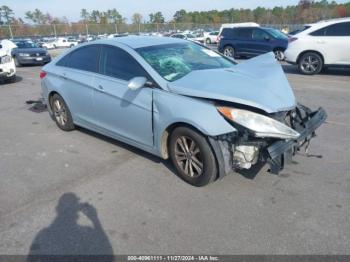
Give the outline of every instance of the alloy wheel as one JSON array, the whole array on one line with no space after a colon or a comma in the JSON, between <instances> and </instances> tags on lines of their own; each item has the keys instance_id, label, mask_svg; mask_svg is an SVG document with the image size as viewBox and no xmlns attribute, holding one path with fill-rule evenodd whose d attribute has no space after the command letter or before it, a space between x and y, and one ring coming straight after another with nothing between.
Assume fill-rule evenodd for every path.
<instances>
[{"instance_id":1,"label":"alloy wheel","mask_svg":"<svg viewBox=\"0 0 350 262\"><path fill-rule=\"evenodd\" d=\"M224 50L224 55L228 57L234 57L234 49L231 47L226 47Z\"/></svg>"},{"instance_id":2,"label":"alloy wheel","mask_svg":"<svg viewBox=\"0 0 350 262\"><path fill-rule=\"evenodd\" d=\"M279 61L283 61L285 57L284 54L284 52L280 50L277 50L273 53L275 54L275 58Z\"/></svg>"},{"instance_id":3,"label":"alloy wheel","mask_svg":"<svg viewBox=\"0 0 350 262\"><path fill-rule=\"evenodd\" d=\"M309 73L313 73L317 71L321 65L321 63L319 59L315 56L311 54L306 56L305 56L301 62L301 68L304 72Z\"/></svg>"},{"instance_id":4,"label":"alloy wheel","mask_svg":"<svg viewBox=\"0 0 350 262\"><path fill-rule=\"evenodd\" d=\"M60 124L58 125L64 126L67 122L67 111L64 105L60 100L56 99L53 102L53 111L56 121Z\"/></svg>"},{"instance_id":5,"label":"alloy wheel","mask_svg":"<svg viewBox=\"0 0 350 262\"><path fill-rule=\"evenodd\" d=\"M198 177L203 174L203 161L201 155L200 149L194 140L188 137L184 136L180 136L176 141L175 148L175 157L177 164L186 175L190 177L194 178Z\"/></svg>"}]
</instances>

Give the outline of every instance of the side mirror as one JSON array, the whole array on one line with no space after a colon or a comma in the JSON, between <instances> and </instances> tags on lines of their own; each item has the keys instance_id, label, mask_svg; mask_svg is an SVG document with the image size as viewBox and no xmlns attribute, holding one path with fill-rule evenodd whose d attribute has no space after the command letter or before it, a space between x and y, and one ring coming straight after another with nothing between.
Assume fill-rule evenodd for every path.
<instances>
[{"instance_id":1,"label":"side mirror","mask_svg":"<svg viewBox=\"0 0 350 262\"><path fill-rule=\"evenodd\" d=\"M270 37L268 36L266 36L264 37L265 41L270 41Z\"/></svg>"},{"instance_id":2,"label":"side mirror","mask_svg":"<svg viewBox=\"0 0 350 262\"><path fill-rule=\"evenodd\" d=\"M136 90L144 86L147 82L147 78L143 77L135 77L131 79L128 84L128 88L132 90Z\"/></svg>"}]
</instances>

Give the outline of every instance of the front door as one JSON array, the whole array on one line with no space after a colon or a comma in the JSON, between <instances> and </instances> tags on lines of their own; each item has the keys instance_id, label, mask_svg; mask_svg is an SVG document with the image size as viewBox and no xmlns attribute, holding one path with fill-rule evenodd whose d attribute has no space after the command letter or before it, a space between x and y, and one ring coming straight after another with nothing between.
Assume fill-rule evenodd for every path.
<instances>
[{"instance_id":1,"label":"front door","mask_svg":"<svg viewBox=\"0 0 350 262\"><path fill-rule=\"evenodd\" d=\"M95 77L94 84L94 93L93 97L94 115L95 124L103 130L118 136L123 140L127 140L145 146L153 147L152 116L152 97L153 89L148 87L144 87L137 90L132 90L128 88L128 82L132 77L143 76L147 77L147 73L143 69L132 56L125 51L117 47L113 46L104 45L101 50L100 67L100 74Z\"/></svg>"}]
</instances>

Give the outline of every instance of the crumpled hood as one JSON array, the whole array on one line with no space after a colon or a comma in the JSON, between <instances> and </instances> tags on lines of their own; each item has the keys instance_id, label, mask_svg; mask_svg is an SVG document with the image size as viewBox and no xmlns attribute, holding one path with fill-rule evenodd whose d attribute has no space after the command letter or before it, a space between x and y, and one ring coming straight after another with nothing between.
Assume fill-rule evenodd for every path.
<instances>
[{"instance_id":1,"label":"crumpled hood","mask_svg":"<svg viewBox=\"0 0 350 262\"><path fill-rule=\"evenodd\" d=\"M273 53L268 53L240 63L233 67L224 69L202 70L194 71L180 79L167 84L170 91L178 94L195 97L212 99L237 103L250 106L261 109L268 113L272 113L291 109L296 106L295 96L283 71L281 66L276 60Z\"/></svg>"}]
</instances>

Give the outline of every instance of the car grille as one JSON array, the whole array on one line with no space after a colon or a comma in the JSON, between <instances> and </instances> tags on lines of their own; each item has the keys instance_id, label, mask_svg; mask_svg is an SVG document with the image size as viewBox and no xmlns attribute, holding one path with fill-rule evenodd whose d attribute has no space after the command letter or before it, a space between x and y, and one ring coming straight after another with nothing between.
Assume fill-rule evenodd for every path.
<instances>
[{"instance_id":1,"label":"car grille","mask_svg":"<svg viewBox=\"0 0 350 262\"><path fill-rule=\"evenodd\" d=\"M32 57L38 57L47 55L43 52L39 52L41 53L33 53L29 55Z\"/></svg>"}]
</instances>

